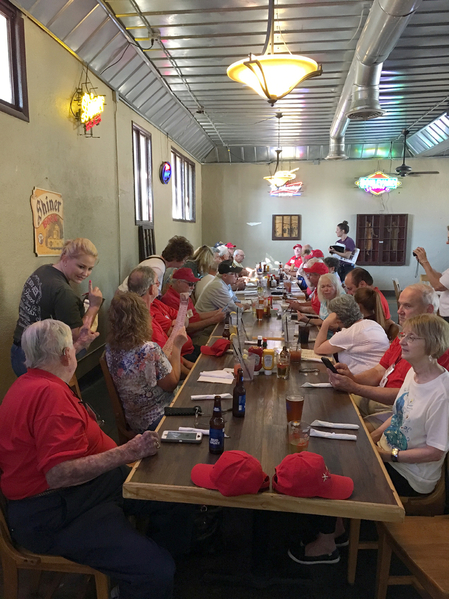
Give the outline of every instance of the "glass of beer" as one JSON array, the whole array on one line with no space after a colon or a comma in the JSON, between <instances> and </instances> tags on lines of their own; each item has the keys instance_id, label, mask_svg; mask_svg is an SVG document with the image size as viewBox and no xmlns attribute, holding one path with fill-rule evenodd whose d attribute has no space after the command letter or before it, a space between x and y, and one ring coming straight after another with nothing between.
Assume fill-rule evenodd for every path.
<instances>
[{"instance_id":1,"label":"glass of beer","mask_svg":"<svg viewBox=\"0 0 449 599\"><path fill-rule=\"evenodd\" d=\"M287 395L286 400L287 422L296 421L300 422L302 417L304 402L304 396L300 395Z\"/></svg>"},{"instance_id":2,"label":"glass of beer","mask_svg":"<svg viewBox=\"0 0 449 599\"><path fill-rule=\"evenodd\" d=\"M284 280L284 288L286 293L291 293L292 286L292 282L288 280Z\"/></svg>"},{"instance_id":3,"label":"glass of beer","mask_svg":"<svg viewBox=\"0 0 449 599\"><path fill-rule=\"evenodd\" d=\"M310 432L310 426L308 423L299 421L292 421L288 423L288 434L289 452L290 454L297 453L307 450L309 442Z\"/></svg>"}]
</instances>

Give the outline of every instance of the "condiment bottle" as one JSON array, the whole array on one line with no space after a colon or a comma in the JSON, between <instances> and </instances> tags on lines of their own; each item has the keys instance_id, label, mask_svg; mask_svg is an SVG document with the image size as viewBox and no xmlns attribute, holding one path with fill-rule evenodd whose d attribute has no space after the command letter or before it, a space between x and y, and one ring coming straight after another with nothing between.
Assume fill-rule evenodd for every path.
<instances>
[{"instance_id":1,"label":"condiment bottle","mask_svg":"<svg viewBox=\"0 0 449 599\"><path fill-rule=\"evenodd\" d=\"M274 349L264 349L263 352L262 361L265 374L266 375L271 375L274 367Z\"/></svg>"},{"instance_id":2,"label":"condiment bottle","mask_svg":"<svg viewBox=\"0 0 449 599\"><path fill-rule=\"evenodd\" d=\"M221 454L224 450L224 420L222 416L221 401L221 396L215 396L214 401L213 413L210 420L209 439L209 452L212 454Z\"/></svg>"},{"instance_id":3,"label":"condiment bottle","mask_svg":"<svg viewBox=\"0 0 449 599\"><path fill-rule=\"evenodd\" d=\"M262 367L262 357L263 353L262 340L262 336L258 336L257 346L250 346L247 353L255 355L256 360L254 370L254 375L258 375Z\"/></svg>"},{"instance_id":4,"label":"condiment bottle","mask_svg":"<svg viewBox=\"0 0 449 599\"><path fill-rule=\"evenodd\" d=\"M278 357L277 372L277 378L287 379L289 377L290 365L290 354L287 347L284 346Z\"/></svg>"},{"instance_id":5,"label":"condiment bottle","mask_svg":"<svg viewBox=\"0 0 449 599\"><path fill-rule=\"evenodd\" d=\"M231 335L230 329L229 314L227 314L225 318L224 325L223 334L222 332L222 337L226 339L230 339L230 335Z\"/></svg>"},{"instance_id":6,"label":"condiment bottle","mask_svg":"<svg viewBox=\"0 0 449 599\"><path fill-rule=\"evenodd\" d=\"M233 391L233 404L232 411L234 417L240 417L240 418L245 416L246 400L246 390L244 386L243 379L243 370L240 368L238 371L237 381Z\"/></svg>"}]
</instances>

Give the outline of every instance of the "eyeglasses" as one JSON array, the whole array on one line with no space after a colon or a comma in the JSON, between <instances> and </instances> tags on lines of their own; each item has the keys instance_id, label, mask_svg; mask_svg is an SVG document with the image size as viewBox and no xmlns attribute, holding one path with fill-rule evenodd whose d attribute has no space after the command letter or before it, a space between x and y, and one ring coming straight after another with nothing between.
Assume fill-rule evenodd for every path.
<instances>
[{"instance_id":1,"label":"eyeglasses","mask_svg":"<svg viewBox=\"0 0 449 599\"><path fill-rule=\"evenodd\" d=\"M398 336L401 341L404 341L412 343L419 339L424 339L423 337L419 337L409 333L410 334L407 334L403 332L400 332Z\"/></svg>"}]
</instances>

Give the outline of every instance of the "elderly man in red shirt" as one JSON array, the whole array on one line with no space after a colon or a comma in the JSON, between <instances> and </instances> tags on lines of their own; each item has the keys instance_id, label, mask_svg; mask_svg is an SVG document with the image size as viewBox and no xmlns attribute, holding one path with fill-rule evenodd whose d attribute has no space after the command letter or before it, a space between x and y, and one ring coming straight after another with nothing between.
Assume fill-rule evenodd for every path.
<instances>
[{"instance_id":1,"label":"elderly man in red shirt","mask_svg":"<svg viewBox=\"0 0 449 599\"><path fill-rule=\"evenodd\" d=\"M374 282L370 273L366 270L357 266L354 270L349 271L345 278L344 283L347 293L351 295L354 295L357 289L365 287L372 289L378 293L381 302L385 317L387 320L391 318L389 307L386 298L378 288L374 286Z\"/></svg>"},{"instance_id":2,"label":"elderly man in red shirt","mask_svg":"<svg viewBox=\"0 0 449 599\"><path fill-rule=\"evenodd\" d=\"M186 328L187 332L192 338L194 345L199 346L206 343L212 331L212 326L225 319L225 313L220 309L208 312L198 312L195 307L190 297L189 298L187 317L189 318L189 322ZM192 270L188 268L179 268L172 276L171 283L167 291L161 298L161 302L170 308L175 310L179 310L181 296L179 294L184 293L190 296L196 284L200 279L194 277Z\"/></svg>"}]
</instances>

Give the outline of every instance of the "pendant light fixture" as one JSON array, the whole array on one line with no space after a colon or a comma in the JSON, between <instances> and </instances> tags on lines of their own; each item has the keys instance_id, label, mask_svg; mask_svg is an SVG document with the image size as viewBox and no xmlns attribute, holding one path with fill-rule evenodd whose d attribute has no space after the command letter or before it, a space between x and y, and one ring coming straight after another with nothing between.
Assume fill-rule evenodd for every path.
<instances>
[{"instance_id":1,"label":"pendant light fixture","mask_svg":"<svg viewBox=\"0 0 449 599\"><path fill-rule=\"evenodd\" d=\"M278 169L280 161L280 155L282 151L280 140L280 120L283 115L281 112L277 112L275 115L278 120L278 148L275 150L277 157L275 169L275 173L273 176L265 177L263 178L268 181L273 189L278 189L285 185L288 182L296 178L295 172L300 169L297 168L289 171L279 171Z\"/></svg>"},{"instance_id":2,"label":"pendant light fixture","mask_svg":"<svg viewBox=\"0 0 449 599\"><path fill-rule=\"evenodd\" d=\"M274 0L269 0L269 13L267 33L262 55L257 56L250 54L248 59L244 59L234 63L228 67L227 74L231 79L245 84L251 87L262 97L267 99L273 107L276 101L290 93L299 83L322 74L322 68L312 59L298 55L274 53Z\"/></svg>"}]
</instances>

